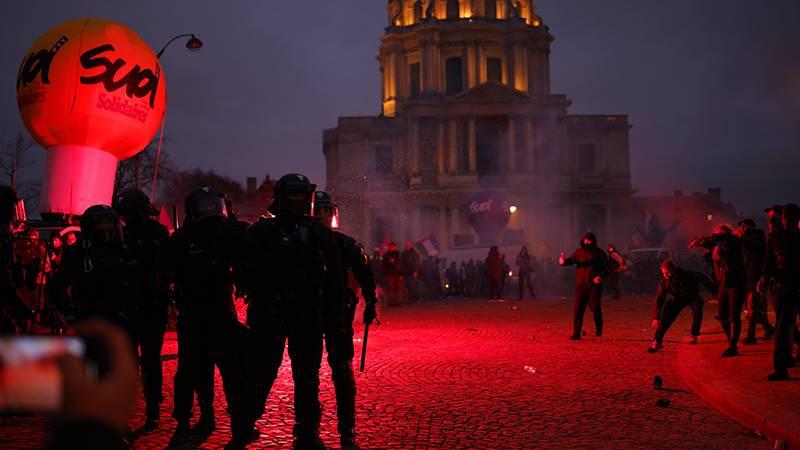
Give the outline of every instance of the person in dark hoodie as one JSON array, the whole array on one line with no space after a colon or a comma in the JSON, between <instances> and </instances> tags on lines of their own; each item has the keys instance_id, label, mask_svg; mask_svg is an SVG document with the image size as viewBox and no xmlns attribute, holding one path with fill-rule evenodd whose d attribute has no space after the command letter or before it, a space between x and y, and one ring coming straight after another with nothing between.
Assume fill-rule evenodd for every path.
<instances>
[{"instance_id":1,"label":"person in dark hoodie","mask_svg":"<svg viewBox=\"0 0 800 450\"><path fill-rule=\"evenodd\" d=\"M751 345L756 344L756 326L761 325L764 330L763 340L768 340L774 333L775 329L770 323L767 316L767 307L765 298L760 294L756 288L762 274L764 259L766 251L766 237L764 232L756 227L755 222L749 218L740 222L735 234L741 239L746 278L745 290L747 310L749 311L747 336L742 344Z\"/></svg>"},{"instance_id":2,"label":"person in dark hoodie","mask_svg":"<svg viewBox=\"0 0 800 450\"><path fill-rule=\"evenodd\" d=\"M583 327L583 318L587 305L593 313L595 325L596 336L602 336L603 328L603 321L601 301L604 280L608 271L608 259L606 253L597 246L597 237L592 233L587 232L581 240L579 248L569 257L565 257L565 253L561 252L558 263L562 266L576 265L576 294L575 301L572 340L580 340Z\"/></svg>"},{"instance_id":3,"label":"person in dark hoodie","mask_svg":"<svg viewBox=\"0 0 800 450\"><path fill-rule=\"evenodd\" d=\"M717 288L709 277L702 273L683 269L667 258L661 265L661 270L663 278L659 285L655 299L654 306L652 327L656 329L653 343L648 350L649 353L654 353L663 348L663 337L685 307L690 307L692 311L691 344L697 344L703 317L703 309L704 303L700 294L700 287L704 286L713 294Z\"/></svg>"},{"instance_id":4,"label":"person in dark hoodie","mask_svg":"<svg viewBox=\"0 0 800 450\"><path fill-rule=\"evenodd\" d=\"M689 248L702 247L711 251L715 277L719 287L716 296L719 303L719 319L728 340L728 348L722 353L722 357L738 356L738 342L741 332L741 314L745 299L746 276L741 239L734 235L731 227L725 223L714 227L712 236L696 238L690 242Z\"/></svg>"},{"instance_id":5,"label":"person in dark hoodie","mask_svg":"<svg viewBox=\"0 0 800 450\"><path fill-rule=\"evenodd\" d=\"M776 333L773 360L774 372L768 376L768 381L777 381L790 380L788 368L794 366L792 359L792 344L796 330L796 317L800 294L800 232L797 227L800 222L800 208L793 204L778 208L773 207L770 211L770 221L772 225L768 238L762 278L759 282L759 291L765 292L768 288L773 299L776 315ZM780 217L780 223L772 223L776 217Z\"/></svg>"}]
</instances>

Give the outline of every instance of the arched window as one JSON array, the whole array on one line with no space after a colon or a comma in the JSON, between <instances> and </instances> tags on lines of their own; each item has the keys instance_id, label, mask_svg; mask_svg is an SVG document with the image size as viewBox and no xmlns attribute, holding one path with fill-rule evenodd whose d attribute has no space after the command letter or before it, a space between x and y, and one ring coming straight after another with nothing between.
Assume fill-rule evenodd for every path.
<instances>
[{"instance_id":1,"label":"arched window","mask_svg":"<svg viewBox=\"0 0 800 450\"><path fill-rule=\"evenodd\" d=\"M485 17L492 19L497 19L497 0L485 0Z\"/></svg>"},{"instance_id":2,"label":"arched window","mask_svg":"<svg viewBox=\"0 0 800 450\"><path fill-rule=\"evenodd\" d=\"M455 94L460 93L463 89L463 67L462 58L458 57L455 57L446 59L446 94Z\"/></svg>"},{"instance_id":3,"label":"arched window","mask_svg":"<svg viewBox=\"0 0 800 450\"><path fill-rule=\"evenodd\" d=\"M458 19L460 16L460 4L459 0L447 0L446 14L446 18L449 20Z\"/></svg>"}]
</instances>

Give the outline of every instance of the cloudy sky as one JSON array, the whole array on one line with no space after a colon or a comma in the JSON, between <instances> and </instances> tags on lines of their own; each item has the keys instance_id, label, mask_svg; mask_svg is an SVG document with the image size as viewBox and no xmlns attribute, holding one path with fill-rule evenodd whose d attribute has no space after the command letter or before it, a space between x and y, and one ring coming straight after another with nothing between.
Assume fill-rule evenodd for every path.
<instances>
[{"instance_id":1,"label":"cloudy sky","mask_svg":"<svg viewBox=\"0 0 800 450\"><path fill-rule=\"evenodd\" d=\"M800 6L798 0L538 0L537 9L555 37L552 55L553 92L566 94L574 101L572 112L630 114L634 187L644 194L669 193L677 188L689 191L717 187L742 210L754 211L766 204L800 200L796 173L800 165ZM325 161L321 153L321 129L335 126L338 115L376 115L379 110L379 73L375 56L386 19L384 0L286 1L141 0L137 2L28 0L5 3L0 21L0 88L0 135L9 137L22 127L16 107L14 84L19 62L34 40L51 26L75 17L104 17L130 25L156 49L177 33L196 33L206 44L200 53L190 53L177 44L161 58L169 83L169 102L166 132L174 142L170 150L180 167L212 169L243 181L245 177L299 171L322 183ZM27 176L41 176L40 166Z\"/></svg>"}]
</instances>

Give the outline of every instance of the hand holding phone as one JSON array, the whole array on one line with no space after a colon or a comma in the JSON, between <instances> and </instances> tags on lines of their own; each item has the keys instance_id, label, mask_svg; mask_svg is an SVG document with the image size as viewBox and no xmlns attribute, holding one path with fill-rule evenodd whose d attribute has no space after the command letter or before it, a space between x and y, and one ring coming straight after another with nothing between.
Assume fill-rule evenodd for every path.
<instances>
[{"instance_id":1,"label":"hand holding phone","mask_svg":"<svg viewBox=\"0 0 800 450\"><path fill-rule=\"evenodd\" d=\"M132 348L128 338L121 329L105 321L93 320L77 325L76 330L86 343L88 356L97 362L100 376L95 379L86 371L84 360L68 355L58 360L63 378L63 397L62 415L66 418L74 420L84 420L106 424L118 430L124 430L133 414L136 403L136 394L137 372Z\"/></svg>"}]
</instances>

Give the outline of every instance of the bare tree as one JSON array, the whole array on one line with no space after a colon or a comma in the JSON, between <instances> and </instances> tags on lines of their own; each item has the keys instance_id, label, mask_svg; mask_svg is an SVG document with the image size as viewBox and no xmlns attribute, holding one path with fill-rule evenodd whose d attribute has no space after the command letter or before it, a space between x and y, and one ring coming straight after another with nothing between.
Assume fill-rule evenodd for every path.
<instances>
[{"instance_id":1,"label":"bare tree","mask_svg":"<svg viewBox=\"0 0 800 450\"><path fill-rule=\"evenodd\" d=\"M31 156L30 152L34 146L34 142L26 137L22 131L18 131L15 137L11 139L4 139L0 140L0 169L12 188L17 189L20 170L31 167L36 163L36 159Z\"/></svg>"},{"instance_id":2,"label":"bare tree","mask_svg":"<svg viewBox=\"0 0 800 450\"><path fill-rule=\"evenodd\" d=\"M35 144L24 132L18 131L14 138L8 139L4 138L0 139L0 171L3 177L13 189L14 189L26 200L26 206L30 209L36 209L38 205L41 191L41 183L37 181L27 181L20 178L20 172L35 165L37 160L32 154ZM0 184L5 183L3 180Z\"/></svg>"},{"instance_id":3,"label":"bare tree","mask_svg":"<svg viewBox=\"0 0 800 450\"><path fill-rule=\"evenodd\" d=\"M167 149L170 142L166 136L163 140L160 157L158 153L158 141L154 140L140 153L133 157L119 163L115 180L115 192L117 193L128 189L137 188L150 195L152 191L154 178L157 166L157 173L156 196L165 192L175 183L179 173Z\"/></svg>"}]
</instances>

